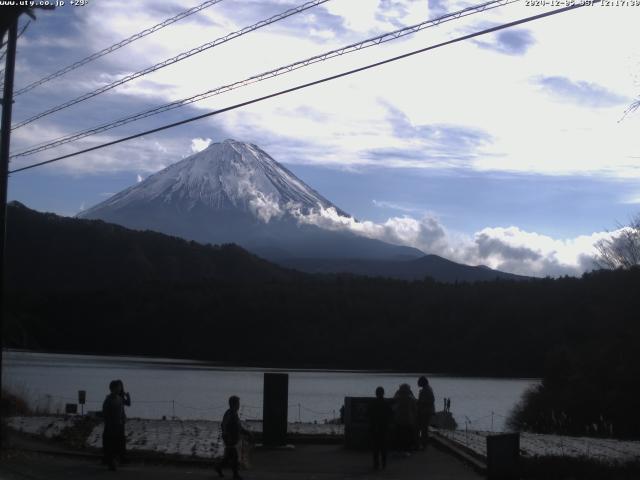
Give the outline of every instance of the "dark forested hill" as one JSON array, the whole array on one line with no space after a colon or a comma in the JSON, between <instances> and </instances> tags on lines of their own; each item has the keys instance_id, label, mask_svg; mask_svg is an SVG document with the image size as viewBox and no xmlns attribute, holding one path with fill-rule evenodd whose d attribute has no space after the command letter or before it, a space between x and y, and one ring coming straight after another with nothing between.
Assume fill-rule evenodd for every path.
<instances>
[{"instance_id":1,"label":"dark forested hill","mask_svg":"<svg viewBox=\"0 0 640 480\"><path fill-rule=\"evenodd\" d=\"M153 282L196 282L210 280L254 282L258 281L294 279L301 275L276 266L253 255L234 245L213 246L200 244L150 231L140 232L98 220L83 220L34 211L17 202L12 202L8 208L7 249L7 264L9 288L15 290L31 289L84 291L106 288L125 288Z\"/></svg>"},{"instance_id":2,"label":"dark forested hill","mask_svg":"<svg viewBox=\"0 0 640 480\"><path fill-rule=\"evenodd\" d=\"M265 365L407 369L466 374L540 376L551 352L591 352L612 346L627 363L631 357L640 365L640 355L628 346L640 344L639 316L640 306L640 270L597 272L577 278L447 284L426 280L409 282L342 275L308 275L281 269L233 246L204 246L155 233L131 231L101 222L65 218L34 212L15 204L9 211L8 261L5 341L8 346L50 350L159 355Z\"/></svg>"}]
</instances>

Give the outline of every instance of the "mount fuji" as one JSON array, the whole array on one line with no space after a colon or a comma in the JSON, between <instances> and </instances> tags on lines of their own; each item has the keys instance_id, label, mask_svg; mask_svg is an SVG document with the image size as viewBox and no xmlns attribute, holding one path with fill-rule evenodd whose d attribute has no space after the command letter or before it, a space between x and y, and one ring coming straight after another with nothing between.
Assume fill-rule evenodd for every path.
<instances>
[{"instance_id":1,"label":"mount fuji","mask_svg":"<svg viewBox=\"0 0 640 480\"><path fill-rule=\"evenodd\" d=\"M421 279L427 276L443 282L492 280L497 277L514 279L525 278L479 266L462 265L411 247L396 245L358 235L346 229L321 228L322 213L337 218L352 220L350 216L306 184L256 145L226 139L174 164L78 215L85 219L98 219L137 230L150 230L204 243L221 244L234 243L262 257L284 266L311 273L334 273L345 272L369 276L381 276L408 280Z\"/></svg>"},{"instance_id":2,"label":"mount fuji","mask_svg":"<svg viewBox=\"0 0 640 480\"><path fill-rule=\"evenodd\" d=\"M359 236L347 231L326 230L306 221L307 216L322 209L333 209L338 216L350 216L307 185L256 145L226 139L174 164L78 215L86 219L99 219L137 230L151 230L200 242L216 244L235 243L265 258L276 261L305 258L390 260L395 259L413 259L425 256L422 251L410 247L394 245L377 240Z\"/></svg>"}]
</instances>

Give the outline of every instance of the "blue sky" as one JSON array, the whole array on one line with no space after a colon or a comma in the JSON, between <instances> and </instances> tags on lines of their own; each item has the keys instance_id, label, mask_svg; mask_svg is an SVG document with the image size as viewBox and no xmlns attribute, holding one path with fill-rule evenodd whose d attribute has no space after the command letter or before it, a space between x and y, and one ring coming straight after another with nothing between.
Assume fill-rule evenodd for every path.
<instances>
[{"instance_id":1,"label":"blue sky","mask_svg":"<svg viewBox=\"0 0 640 480\"><path fill-rule=\"evenodd\" d=\"M578 274L589 268L593 244L640 209L640 114L622 115L640 93L640 49L632 36L640 18L640 7L588 7L426 53L370 71L38 169L11 175L8 195L34 208L71 216L214 141L232 138L257 144L358 221L338 220L326 211L322 221L388 241L413 245L458 261L533 275ZM47 140L116 119L329 50L468 6L472 3L417 0L331 0L322 5L212 49L14 131L12 153ZM226 0L15 99L14 121L18 121L133 72L299 4L293 1ZM200 2L196 1L131 2L112 0L40 13L19 41L16 89ZM13 168L154 127L503 23L545 11L518 2L448 23L385 44L331 60L128 125L43 153L13 160Z\"/></svg>"}]
</instances>

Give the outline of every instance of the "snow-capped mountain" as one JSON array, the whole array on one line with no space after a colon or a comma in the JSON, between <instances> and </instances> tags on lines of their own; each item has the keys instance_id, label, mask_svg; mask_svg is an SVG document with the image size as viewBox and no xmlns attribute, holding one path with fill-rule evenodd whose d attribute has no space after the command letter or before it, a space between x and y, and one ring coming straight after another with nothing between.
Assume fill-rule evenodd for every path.
<instances>
[{"instance_id":1,"label":"snow-capped mountain","mask_svg":"<svg viewBox=\"0 0 640 480\"><path fill-rule=\"evenodd\" d=\"M420 257L424 253L413 248L394 245L358 236L350 232L326 230L304 220L313 212L332 209L340 216L349 216L298 178L256 145L230 140L225 140L172 165L80 214L80 218L99 219L136 229L149 229L205 243L236 243L258 254L271 259L296 258L368 258L383 259Z\"/></svg>"},{"instance_id":2,"label":"snow-capped mountain","mask_svg":"<svg viewBox=\"0 0 640 480\"><path fill-rule=\"evenodd\" d=\"M120 192L104 202L82 213L82 217L91 217L110 209L121 209L143 203L161 202L186 212L202 207L214 210L237 209L252 213L265 222L283 215L295 207L306 213L314 209L336 207L257 146L232 140L225 140L170 166L140 183Z\"/></svg>"}]
</instances>

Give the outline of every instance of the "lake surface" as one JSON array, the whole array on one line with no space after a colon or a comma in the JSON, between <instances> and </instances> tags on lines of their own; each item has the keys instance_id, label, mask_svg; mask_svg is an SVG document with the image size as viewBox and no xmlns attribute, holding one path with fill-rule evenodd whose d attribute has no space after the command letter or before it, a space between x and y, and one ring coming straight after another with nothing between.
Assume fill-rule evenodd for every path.
<instances>
[{"instance_id":1,"label":"lake surface","mask_svg":"<svg viewBox=\"0 0 640 480\"><path fill-rule=\"evenodd\" d=\"M383 386L387 396L392 396L401 383L409 383L417 396L417 373L395 373L364 371L287 370L215 366L204 362L167 359L155 359L136 357L112 357L5 351L3 355L3 383L7 388L28 398L32 407L63 411L65 403L77 403L77 390L85 390L87 401L85 411L99 410L108 391L108 383L113 379L121 379L132 398L132 406L127 409L128 417L157 418L174 416L184 419L206 419L219 420L227 407L227 398L234 394L241 398L241 416L246 419L262 417L263 373L268 372L289 372L289 421L318 422L337 417L345 396L373 396L376 386ZM441 411L444 397L451 398L451 410L460 428L464 429L466 424L472 429L502 431L505 418L527 388L538 383L536 379L475 378L428 375L436 400L436 409Z\"/></svg>"}]
</instances>

